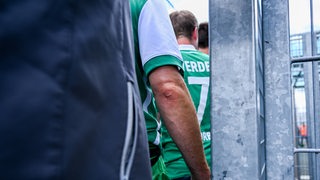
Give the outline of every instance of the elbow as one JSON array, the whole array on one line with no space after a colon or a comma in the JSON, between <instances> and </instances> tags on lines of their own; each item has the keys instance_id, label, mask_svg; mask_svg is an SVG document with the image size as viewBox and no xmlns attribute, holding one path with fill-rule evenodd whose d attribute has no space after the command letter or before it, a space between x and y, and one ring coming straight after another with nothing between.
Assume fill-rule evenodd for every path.
<instances>
[{"instance_id":1,"label":"elbow","mask_svg":"<svg viewBox=\"0 0 320 180\"><path fill-rule=\"evenodd\" d=\"M152 90L156 99L160 98L164 98L168 100L173 100L180 97L185 96L187 90L186 85L183 78L177 70L177 69L172 66L165 66L158 68L150 74L149 79Z\"/></svg>"},{"instance_id":2,"label":"elbow","mask_svg":"<svg viewBox=\"0 0 320 180\"><path fill-rule=\"evenodd\" d=\"M168 100L174 100L178 98L182 93L182 89L180 85L174 82L165 82L163 83L153 90L154 92L155 97L164 98Z\"/></svg>"}]
</instances>

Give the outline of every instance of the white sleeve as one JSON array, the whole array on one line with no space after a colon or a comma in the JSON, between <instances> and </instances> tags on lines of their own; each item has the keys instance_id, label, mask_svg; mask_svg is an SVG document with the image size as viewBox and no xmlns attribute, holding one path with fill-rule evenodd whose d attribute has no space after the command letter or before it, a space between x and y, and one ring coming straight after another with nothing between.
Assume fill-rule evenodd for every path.
<instances>
[{"instance_id":1,"label":"white sleeve","mask_svg":"<svg viewBox=\"0 0 320 180\"><path fill-rule=\"evenodd\" d=\"M178 46L171 22L169 18L168 12L164 3L163 0L147 0L144 6L141 11L139 18L138 28L138 32L140 52L142 60L143 65L151 59L158 56L165 55L171 55L178 58L182 61L181 55Z\"/></svg>"}]
</instances>

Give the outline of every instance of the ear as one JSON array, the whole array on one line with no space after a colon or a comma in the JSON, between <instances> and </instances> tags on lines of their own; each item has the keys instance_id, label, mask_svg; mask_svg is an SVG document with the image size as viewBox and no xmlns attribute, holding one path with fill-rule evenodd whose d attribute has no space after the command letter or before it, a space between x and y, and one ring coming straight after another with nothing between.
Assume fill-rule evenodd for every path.
<instances>
[{"instance_id":1,"label":"ear","mask_svg":"<svg viewBox=\"0 0 320 180\"><path fill-rule=\"evenodd\" d=\"M192 39L193 41L197 41L198 37L198 27L195 27L192 33Z\"/></svg>"},{"instance_id":2,"label":"ear","mask_svg":"<svg viewBox=\"0 0 320 180\"><path fill-rule=\"evenodd\" d=\"M191 42L196 49L198 49L198 29L199 28L195 27L192 33L192 38Z\"/></svg>"}]
</instances>

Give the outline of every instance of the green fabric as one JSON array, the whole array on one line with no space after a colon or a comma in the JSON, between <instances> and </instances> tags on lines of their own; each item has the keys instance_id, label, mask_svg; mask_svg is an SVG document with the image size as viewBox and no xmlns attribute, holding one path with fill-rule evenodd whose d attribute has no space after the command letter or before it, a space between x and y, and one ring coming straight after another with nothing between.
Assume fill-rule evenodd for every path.
<instances>
[{"instance_id":1,"label":"green fabric","mask_svg":"<svg viewBox=\"0 0 320 180\"><path fill-rule=\"evenodd\" d=\"M170 180L170 179L167 175L166 168L162 157L160 156L157 162L152 167L152 175L153 173L152 179L155 180Z\"/></svg>"},{"instance_id":2,"label":"green fabric","mask_svg":"<svg viewBox=\"0 0 320 180\"><path fill-rule=\"evenodd\" d=\"M139 50L138 33L138 25L140 13L143 7L146 2L146 0L130 0L130 5L132 18L133 34L134 38L135 56L135 60L136 72L141 100L143 104L145 120L146 120L147 131L149 144L152 144L155 140L157 136L158 123L157 122L157 111L155 107L154 97L153 96L151 88L148 86L147 82L147 78L145 75L141 61L141 58Z\"/></svg>"},{"instance_id":3,"label":"green fabric","mask_svg":"<svg viewBox=\"0 0 320 180\"><path fill-rule=\"evenodd\" d=\"M146 76L149 75L150 72L157 67L158 67L166 65L170 65L177 66L180 70L182 67L182 61L178 60L177 59L176 57L168 55L161 55L163 56L158 56L154 58L153 58L148 62L146 63L144 67L146 74Z\"/></svg>"},{"instance_id":4,"label":"green fabric","mask_svg":"<svg viewBox=\"0 0 320 180\"><path fill-rule=\"evenodd\" d=\"M180 67L182 71L182 62L177 58L173 56L165 55L155 57L151 59L144 65L142 63L142 59L140 53L139 47L138 28L139 19L141 14L141 10L143 9L145 4L146 4L147 0L130 0L130 4L131 12L133 33L134 41L135 59L136 63L135 64L136 72L140 94L141 100L143 106L144 116L145 118L148 137L149 146L149 150L152 151L157 148L154 146L159 146L159 142L156 140L160 139L160 135L159 131L160 129L160 125L157 119L157 114L158 112L156 108L155 101L150 85L148 82L148 76L150 72L157 68L161 66L170 65L174 65ZM155 156L151 157L152 159L158 156Z\"/></svg>"},{"instance_id":5,"label":"green fabric","mask_svg":"<svg viewBox=\"0 0 320 180\"><path fill-rule=\"evenodd\" d=\"M197 112L199 112L199 107L203 108L203 116L201 115L202 120L200 126L203 144L206 157L208 164L211 165L211 139L210 128L211 124L210 117L210 96L209 79L210 75L209 60L209 56L205 54L195 50L182 50L181 52L184 62L183 66L184 70L184 78L193 101ZM162 126L162 136L161 141L163 148L163 157L167 168L168 176L172 179L190 176L190 172L179 150L168 133L168 132L165 126ZM194 84L194 82L190 81L190 77L201 80L206 79L206 84ZM203 94L202 97L205 101L205 107L199 106L201 92ZM201 91L205 89L208 91Z\"/></svg>"}]
</instances>

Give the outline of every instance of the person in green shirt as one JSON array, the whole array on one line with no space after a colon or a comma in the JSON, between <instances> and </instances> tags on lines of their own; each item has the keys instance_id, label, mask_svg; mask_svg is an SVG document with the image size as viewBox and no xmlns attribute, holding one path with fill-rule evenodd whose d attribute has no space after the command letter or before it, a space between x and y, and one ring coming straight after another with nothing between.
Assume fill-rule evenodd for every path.
<instances>
[{"instance_id":1,"label":"person in green shirt","mask_svg":"<svg viewBox=\"0 0 320 180\"><path fill-rule=\"evenodd\" d=\"M210 179L210 170L205 158L201 141L201 136L196 113L193 103L181 73L183 71L182 66L182 58L180 54L166 7L163 0L130 0L134 41L137 78L146 122L151 163L152 167L153 179L160 179L158 180L168 179L165 166L161 155L160 136L161 138L160 130L161 124L156 115L159 113L164 124L168 127L168 131L181 151L194 179L199 180L203 180Z\"/></svg>"},{"instance_id":2,"label":"person in green shirt","mask_svg":"<svg viewBox=\"0 0 320 180\"><path fill-rule=\"evenodd\" d=\"M181 11L178 11L170 13L170 17L183 60L184 78L196 109L198 121L198 126L200 125L202 141L206 158L209 165L211 162L211 152L210 113L210 92L209 85L210 69L209 65L210 63L208 55L197 50L198 38L198 22L194 15L190 11L185 10ZM188 168L181 152L172 138L167 126L163 126L163 135L162 139L163 153L164 160L167 168L168 174L171 179L191 179L190 174L190 169Z\"/></svg>"}]
</instances>

